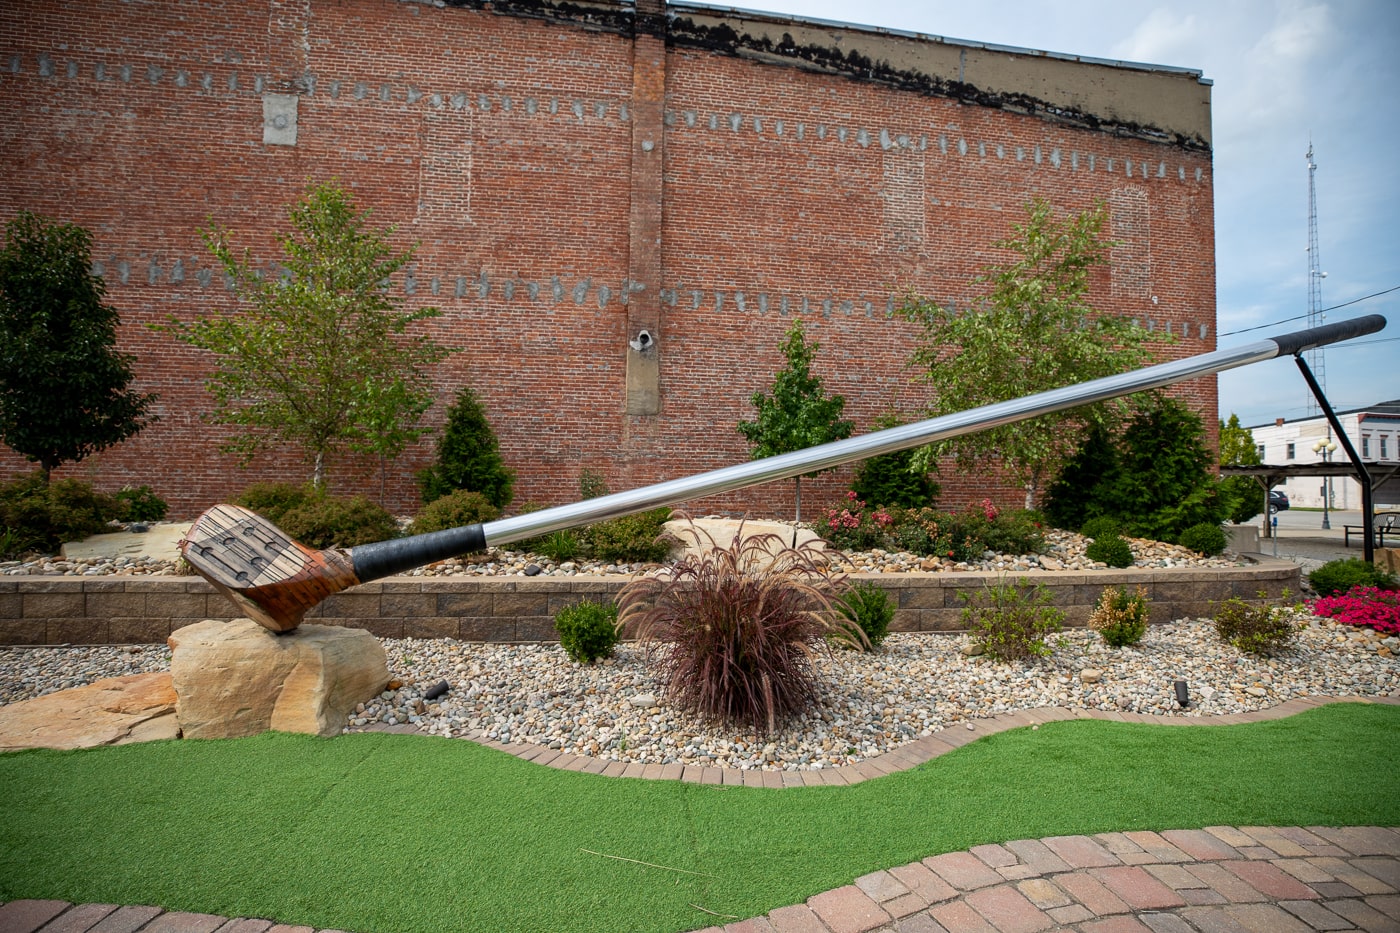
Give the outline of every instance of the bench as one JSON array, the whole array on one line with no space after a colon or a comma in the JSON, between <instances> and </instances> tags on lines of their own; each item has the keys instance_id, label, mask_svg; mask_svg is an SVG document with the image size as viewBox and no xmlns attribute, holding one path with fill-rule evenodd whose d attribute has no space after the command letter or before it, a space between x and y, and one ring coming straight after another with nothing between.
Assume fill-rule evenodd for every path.
<instances>
[{"instance_id":1,"label":"bench","mask_svg":"<svg viewBox=\"0 0 1400 933\"><path fill-rule=\"evenodd\" d=\"M1400 538L1400 512L1384 512L1373 515L1373 529L1376 537L1375 546L1384 548L1386 535L1391 536L1392 540ZM1363 525L1349 525L1344 525L1345 541L1343 546L1350 547L1350 539L1353 534L1364 540L1365 529Z\"/></svg>"}]
</instances>

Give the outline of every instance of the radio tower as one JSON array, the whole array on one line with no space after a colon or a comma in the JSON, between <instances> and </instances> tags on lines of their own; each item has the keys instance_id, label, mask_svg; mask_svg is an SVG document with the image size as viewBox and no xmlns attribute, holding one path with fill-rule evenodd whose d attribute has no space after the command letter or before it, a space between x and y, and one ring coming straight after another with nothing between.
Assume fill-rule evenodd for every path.
<instances>
[{"instance_id":1,"label":"radio tower","mask_svg":"<svg viewBox=\"0 0 1400 933\"><path fill-rule=\"evenodd\" d=\"M1308 324L1309 328L1320 326L1324 321L1321 299L1321 281L1327 274L1320 269L1320 258L1318 242L1316 197L1315 192L1315 174L1317 166L1313 158L1313 149L1311 142L1306 155L1308 166L1309 207L1308 224ZM1307 351L1307 361L1320 387L1325 391L1326 383L1324 350L1319 347ZM1307 399L1309 416L1319 415L1322 411L1317 401L1310 392Z\"/></svg>"}]
</instances>

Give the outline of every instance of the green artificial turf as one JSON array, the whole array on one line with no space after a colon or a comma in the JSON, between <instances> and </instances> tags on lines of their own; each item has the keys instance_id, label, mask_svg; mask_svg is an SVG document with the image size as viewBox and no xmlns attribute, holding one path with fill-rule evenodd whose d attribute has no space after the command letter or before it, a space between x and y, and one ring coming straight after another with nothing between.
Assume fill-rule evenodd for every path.
<instances>
[{"instance_id":1,"label":"green artificial turf","mask_svg":"<svg viewBox=\"0 0 1400 933\"><path fill-rule=\"evenodd\" d=\"M1286 719L1232 727L1167 727L1094 721L1067 721L990 736L911 771L852 786L771 790L615 779L544 768L459 740L368 733L328 739L273 733L242 740L164 742L71 752L31 751L0 756L0 899L46 898L138 904L371 933L439 933L456 930L683 930L753 916L843 884L867 872L982 843L1065 834L1228 825L1400 824L1400 707L1339 703Z\"/></svg>"}]
</instances>

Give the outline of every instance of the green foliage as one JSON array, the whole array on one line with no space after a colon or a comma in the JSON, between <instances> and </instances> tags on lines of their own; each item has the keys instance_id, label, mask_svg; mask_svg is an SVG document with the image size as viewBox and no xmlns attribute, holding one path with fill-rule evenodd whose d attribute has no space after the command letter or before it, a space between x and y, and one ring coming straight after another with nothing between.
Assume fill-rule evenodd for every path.
<instances>
[{"instance_id":1,"label":"green foliage","mask_svg":"<svg viewBox=\"0 0 1400 933\"><path fill-rule=\"evenodd\" d=\"M618 638L617 620L618 610L616 604L585 601L562 608L555 616L554 624L560 638L561 646L572 660L578 663L592 664L598 659L612 655Z\"/></svg>"},{"instance_id":2,"label":"green foliage","mask_svg":"<svg viewBox=\"0 0 1400 933\"><path fill-rule=\"evenodd\" d=\"M1105 643L1116 648L1139 643L1146 632L1149 620L1149 610L1145 590L1140 587L1132 595L1125 589L1110 586L1105 588L1089 620L1089 627L1099 633Z\"/></svg>"},{"instance_id":3,"label":"green foliage","mask_svg":"<svg viewBox=\"0 0 1400 933\"><path fill-rule=\"evenodd\" d=\"M1095 538L1110 536L1118 536L1123 532L1120 522L1115 518L1108 516L1098 516L1085 522L1080 529L1080 534L1086 537Z\"/></svg>"},{"instance_id":4,"label":"green foliage","mask_svg":"<svg viewBox=\"0 0 1400 933\"><path fill-rule=\"evenodd\" d=\"M1100 238L1107 213L1103 205L1058 221L1049 203L1038 198L1027 205L1026 223L1015 225L1014 235L993 245L1010 253L1006 261L989 267L973 281L982 292L970 307L961 310L911 296L902 312L922 329L910 362L933 391L930 418L1128 371L1150 358L1145 343L1154 337L1128 319L1096 311L1087 301L1091 272L1108 261L1109 244ZM1034 505L1037 492L1077 447L1088 426L1109 424L1116 418L1119 402L1103 402L954 438L924 450L925 465L936 456L953 454L964 469L983 469L992 462L1003 466L1027 491L1027 507Z\"/></svg>"},{"instance_id":5,"label":"green foliage","mask_svg":"<svg viewBox=\"0 0 1400 933\"><path fill-rule=\"evenodd\" d=\"M1028 657L1048 655L1052 650L1046 642L1046 636L1059 632L1063 623L1063 613L1052 605L1052 596L1049 590L1038 584L1026 589L1003 581L988 585L981 594L959 594L967 605L962 612L962 621L986 654L1000 661L1008 662Z\"/></svg>"},{"instance_id":6,"label":"green foliage","mask_svg":"<svg viewBox=\"0 0 1400 933\"><path fill-rule=\"evenodd\" d=\"M391 539L399 536L398 522L385 509L363 497L344 498L324 494L314 496L287 511L277 525L286 533L307 546L320 549L334 547L348 548Z\"/></svg>"},{"instance_id":7,"label":"green foliage","mask_svg":"<svg viewBox=\"0 0 1400 933\"><path fill-rule=\"evenodd\" d=\"M40 466L45 478L63 462L76 462L125 440L158 418L152 410L157 397L131 390L133 356L115 351L118 311L103 303L105 284L91 272L91 235L78 225L54 223L30 212L21 212L6 225L6 240L0 251L0 441Z\"/></svg>"},{"instance_id":8,"label":"green foliage","mask_svg":"<svg viewBox=\"0 0 1400 933\"><path fill-rule=\"evenodd\" d=\"M670 508L662 507L657 509L618 518L588 526L585 533L588 552L597 559L610 562L644 563L661 562L667 559L674 540L665 533L664 525L670 516Z\"/></svg>"},{"instance_id":9,"label":"green foliage","mask_svg":"<svg viewBox=\"0 0 1400 933\"><path fill-rule=\"evenodd\" d=\"M750 399L757 412L756 421L740 421L736 428L750 442L752 459L757 459L788 453L849 437L853 429L852 423L841 418L845 402L842 395L826 396L821 379L810 371L819 343L806 341L801 318L795 318L781 348L788 365L774 377L771 395L756 391ZM801 521L800 500L800 477L796 477L797 503L797 520Z\"/></svg>"},{"instance_id":10,"label":"green foliage","mask_svg":"<svg viewBox=\"0 0 1400 933\"><path fill-rule=\"evenodd\" d=\"M1052 487L1046 512L1056 524L1071 528L1100 516L1109 516L1132 536L1168 541L1176 540L1185 529L1198 524L1221 524L1229 514L1233 501L1211 470L1211 456L1206 446L1201 418L1178 401L1158 395L1143 400L1119 437L1091 434Z\"/></svg>"},{"instance_id":11,"label":"green foliage","mask_svg":"<svg viewBox=\"0 0 1400 933\"><path fill-rule=\"evenodd\" d=\"M1261 461L1252 431L1241 426L1238 415L1232 413L1227 421L1223 420L1219 421L1219 465L1259 465Z\"/></svg>"},{"instance_id":12,"label":"green foliage","mask_svg":"<svg viewBox=\"0 0 1400 933\"><path fill-rule=\"evenodd\" d=\"M605 478L599 473L587 467L581 468L579 483L581 501L608 495L610 491Z\"/></svg>"},{"instance_id":13,"label":"green foliage","mask_svg":"<svg viewBox=\"0 0 1400 933\"><path fill-rule=\"evenodd\" d=\"M261 482L250 485L232 500L232 504L238 505L255 512L274 524L280 526L283 518L288 512L317 498L317 492L312 486L277 482Z\"/></svg>"},{"instance_id":14,"label":"green foliage","mask_svg":"<svg viewBox=\"0 0 1400 933\"><path fill-rule=\"evenodd\" d=\"M1289 619L1290 609L1286 607L1250 604L1235 596L1227 600L1216 609L1215 630L1222 640L1247 653L1263 655L1273 654L1287 648L1299 630Z\"/></svg>"},{"instance_id":15,"label":"green foliage","mask_svg":"<svg viewBox=\"0 0 1400 933\"><path fill-rule=\"evenodd\" d=\"M530 549L536 553L560 563L572 560L582 552L582 542L574 531L567 529L562 529L548 534L535 539L531 539L533 545Z\"/></svg>"},{"instance_id":16,"label":"green foliage","mask_svg":"<svg viewBox=\"0 0 1400 933\"><path fill-rule=\"evenodd\" d=\"M934 506L941 491L940 484L933 479L928 466L915 467L916 449L906 449L869 458L858 465L851 488L857 498L877 507L914 509ZM892 413L877 420L874 428L881 430L899 426L902 422Z\"/></svg>"},{"instance_id":17,"label":"green foliage","mask_svg":"<svg viewBox=\"0 0 1400 933\"><path fill-rule=\"evenodd\" d=\"M437 463L418 474L423 501L428 504L458 489L480 492L495 508L504 508L511 502L515 472L506 467L499 451L499 445L482 406L470 388L464 387L459 392L454 403L448 410L444 432L437 445Z\"/></svg>"},{"instance_id":18,"label":"green foliage","mask_svg":"<svg viewBox=\"0 0 1400 933\"><path fill-rule=\"evenodd\" d=\"M412 535L447 530L494 520L500 516L500 510L482 494L471 490L459 489L435 500L420 510L409 529Z\"/></svg>"},{"instance_id":19,"label":"green foliage","mask_svg":"<svg viewBox=\"0 0 1400 933\"><path fill-rule=\"evenodd\" d=\"M817 532L834 546L847 551L880 549L905 551L919 555L959 561L977 560L988 549L1010 554L1037 553L1043 548L1043 528L1040 514L1026 510L998 510L986 499L958 513L941 512L933 509L870 508L851 491L843 508L826 508L813 524Z\"/></svg>"},{"instance_id":20,"label":"green foliage","mask_svg":"<svg viewBox=\"0 0 1400 933\"><path fill-rule=\"evenodd\" d=\"M1088 545L1085 552L1087 557L1092 560L1104 563L1113 568L1125 568L1133 565L1133 556L1130 545L1120 536L1111 534L1097 537Z\"/></svg>"},{"instance_id":21,"label":"green foliage","mask_svg":"<svg viewBox=\"0 0 1400 933\"><path fill-rule=\"evenodd\" d=\"M1266 494L1265 490L1251 477L1243 476L1231 476L1223 478L1220 483L1221 493L1230 503L1228 518L1233 524L1242 524L1263 513Z\"/></svg>"},{"instance_id":22,"label":"green foliage","mask_svg":"<svg viewBox=\"0 0 1400 933\"><path fill-rule=\"evenodd\" d=\"M127 486L115 493L114 497L118 504L118 518L125 522L156 522L164 519L168 511L168 504L147 485L137 487Z\"/></svg>"},{"instance_id":23,"label":"green foliage","mask_svg":"<svg viewBox=\"0 0 1400 933\"><path fill-rule=\"evenodd\" d=\"M831 605L838 582L826 574L826 553L809 543L790 549L775 534L745 535L740 532L727 548L705 547L657 573L629 581L619 596L619 627L647 646L664 646L664 650L649 652L663 689L675 707L721 723L743 725L760 734L772 733L784 720L813 706L819 689L810 658L828 634L860 642L865 636ZM691 528L697 542L710 536L700 528Z\"/></svg>"},{"instance_id":24,"label":"green foliage","mask_svg":"<svg viewBox=\"0 0 1400 933\"><path fill-rule=\"evenodd\" d=\"M1383 589L1400 589L1395 575L1359 558L1349 558L1327 562L1308 574L1308 582L1320 597L1345 594L1355 586L1376 587Z\"/></svg>"},{"instance_id":25,"label":"green foliage","mask_svg":"<svg viewBox=\"0 0 1400 933\"><path fill-rule=\"evenodd\" d=\"M110 496L96 491L90 484L74 479L65 479L48 482L42 470L21 477L0 487L0 528L5 530L3 547L13 555L33 550L48 554L55 553L63 543L82 540L92 535L109 530L108 523L119 515L119 504Z\"/></svg>"},{"instance_id":26,"label":"green foliage","mask_svg":"<svg viewBox=\"0 0 1400 933\"><path fill-rule=\"evenodd\" d=\"M1177 543L1184 547L1191 549L1205 556L1214 556L1224 551L1228 543L1227 535L1219 525L1206 523L1190 526L1179 535Z\"/></svg>"},{"instance_id":27,"label":"green foliage","mask_svg":"<svg viewBox=\"0 0 1400 933\"><path fill-rule=\"evenodd\" d=\"M434 307L405 312L389 281L412 259L413 249L395 252L389 242L393 229L376 232L366 228L369 211L358 211L347 192L331 182L314 186L288 211L292 230L281 237L281 274L263 274L248 256L235 254L227 229L204 230L204 242L221 265L241 306L233 311L212 313L188 323L175 320L159 328L215 356L216 371L206 384L213 397L212 421L233 426L237 431L223 449L239 454L245 463L263 448L285 444L299 448L313 465L311 481L317 488L324 484L326 458L347 450L393 458L423 432L416 424L434 399L425 368L445 357L448 351L411 325L440 313Z\"/></svg>"},{"instance_id":28,"label":"green foliage","mask_svg":"<svg viewBox=\"0 0 1400 933\"><path fill-rule=\"evenodd\" d=\"M847 589L834 604L839 611L865 634L870 649L878 649L887 636L896 608L888 593L871 581L858 581ZM859 647L858 643L845 639L845 643Z\"/></svg>"},{"instance_id":29,"label":"green foliage","mask_svg":"<svg viewBox=\"0 0 1400 933\"><path fill-rule=\"evenodd\" d=\"M1044 509L1047 518L1055 527L1069 529L1086 528L1088 523L1104 517L1100 511L1104 506L1100 499L1103 490L1112 479L1117 467L1117 452L1113 433L1102 425L1090 425L1079 447L1064 465L1057 477L1047 488ZM1116 519L1105 519L1113 522L1112 534L1122 530ZM1098 536L1083 529L1082 534L1092 537Z\"/></svg>"}]
</instances>

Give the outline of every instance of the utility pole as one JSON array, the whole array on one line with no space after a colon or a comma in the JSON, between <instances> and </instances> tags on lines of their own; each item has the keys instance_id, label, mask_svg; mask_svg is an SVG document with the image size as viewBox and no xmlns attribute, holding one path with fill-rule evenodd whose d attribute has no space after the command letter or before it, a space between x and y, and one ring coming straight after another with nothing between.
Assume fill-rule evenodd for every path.
<instances>
[{"instance_id":1,"label":"utility pole","mask_svg":"<svg viewBox=\"0 0 1400 933\"><path fill-rule=\"evenodd\" d=\"M1327 275L1320 267L1320 255L1318 239L1315 182L1316 164L1311 140L1307 153L1309 210L1308 215L1308 321L1310 327L1321 326L1324 321L1321 298L1321 281ZM1310 367L1321 389L1325 392L1326 380L1324 348L1318 347L1307 352ZM1321 487L1323 502L1322 529L1330 528L1328 512L1331 504L1332 478L1324 475ZM1324 464L1329 460L1328 451L1336 449L1329 421L1325 440L1320 441L1313 449L1323 455ZM1321 410L1316 396L1310 393L1308 397L1308 415L1313 416L1321 415Z\"/></svg>"}]
</instances>

